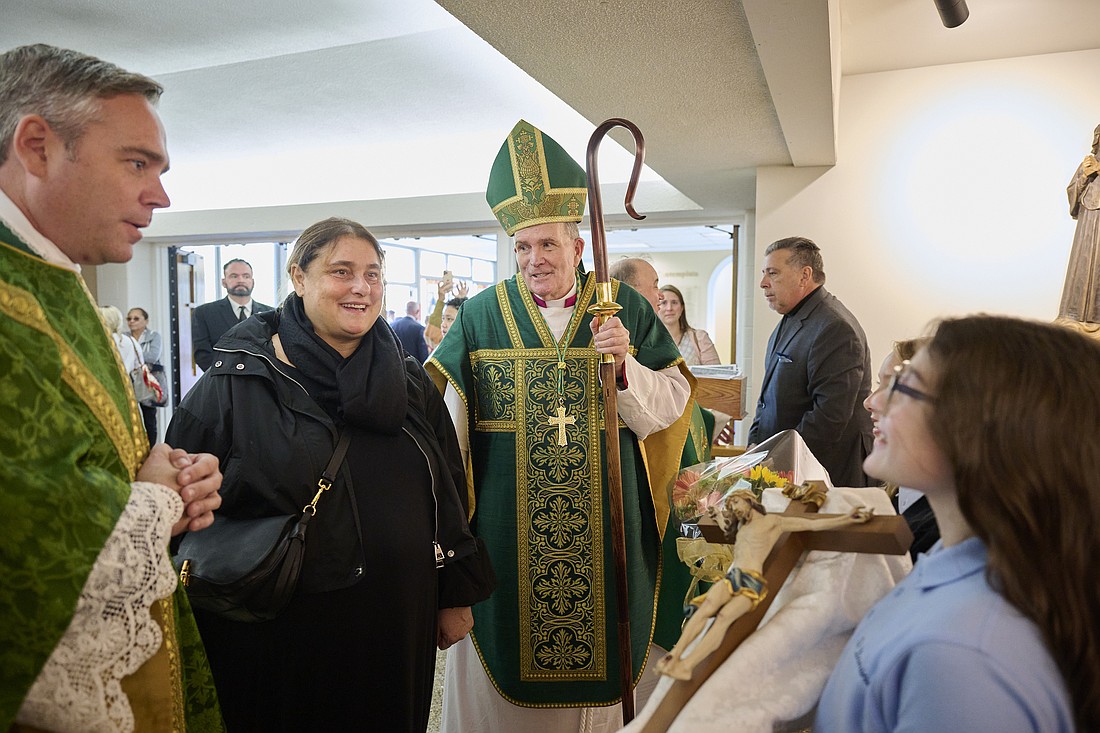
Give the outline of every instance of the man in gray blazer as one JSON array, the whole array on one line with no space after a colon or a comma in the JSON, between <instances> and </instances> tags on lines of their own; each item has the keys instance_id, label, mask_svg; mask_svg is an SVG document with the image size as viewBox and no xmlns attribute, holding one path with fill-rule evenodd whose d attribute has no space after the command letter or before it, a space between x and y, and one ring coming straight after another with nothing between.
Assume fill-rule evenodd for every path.
<instances>
[{"instance_id":1,"label":"man in gray blazer","mask_svg":"<svg viewBox=\"0 0 1100 733\"><path fill-rule=\"evenodd\" d=\"M254 286L251 264L241 259L232 259L223 266L222 286L227 290L227 297L195 308L192 313L192 344L195 362L205 372L213 362L213 347L228 330L254 313L270 311L272 307L252 300L251 296Z\"/></svg>"},{"instance_id":2,"label":"man in gray blazer","mask_svg":"<svg viewBox=\"0 0 1100 733\"><path fill-rule=\"evenodd\" d=\"M834 486L872 486L861 466L872 445L872 422L862 403L869 393L872 370L864 331L850 311L823 287L825 276L820 250L814 242L800 236L775 241L766 249L761 287L770 308L784 316L769 340L760 396L748 438L750 446L786 429L797 429L818 461L826 468Z\"/></svg>"}]
</instances>

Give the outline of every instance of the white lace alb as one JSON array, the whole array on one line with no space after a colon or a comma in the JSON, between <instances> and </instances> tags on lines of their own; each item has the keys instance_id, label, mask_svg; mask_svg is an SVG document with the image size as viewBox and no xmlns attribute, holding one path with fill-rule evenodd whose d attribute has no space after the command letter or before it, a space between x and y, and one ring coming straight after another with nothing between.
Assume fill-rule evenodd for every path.
<instances>
[{"instance_id":1,"label":"white lace alb","mask_svg":"<svg viewBox=\"0 0 1100 733\"><path fill-rule=\"evenodd\" d=\"M101 551L81 593L72 621L29 691L15 720L19 723L62 733L88 733L134 731L134 718L120 681L134 672L158 651L162 642L162 631L150 614L152 603L173 593L178 579L166 550L173 523L183 514L183 502L176 492L155 483L135 482L127 505Z\"/></svg>"}]
</instances>

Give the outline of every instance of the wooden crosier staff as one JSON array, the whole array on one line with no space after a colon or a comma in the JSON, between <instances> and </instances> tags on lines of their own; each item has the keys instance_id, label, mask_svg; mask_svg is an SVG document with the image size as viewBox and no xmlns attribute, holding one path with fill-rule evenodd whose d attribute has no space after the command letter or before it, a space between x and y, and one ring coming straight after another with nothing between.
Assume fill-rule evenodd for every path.
<instances>
[{"instance_id":1,"label":"wooden crosier staff","mask_svg":"<svg viewBox=\"0 0 1100 733\"><path fill-rule=\"evenodd\" d=\"M626 564L625 531L622 492L615 367L613 354L601 354L599 372L604 405L608 497L610 513L616 584L619 658L623 721L624 725L634 719L630 625ZM627 119L613 118L599 124L590 139L587 151L586 167L592 247L596 278L596 302L587 311L595 316L599 327L622 308L612 297L604 235L604 226L597 168L597 151L602 139L613 127L626 127L633 135L636 147L635 160L625 199L626 211L635 219L644 219L633 209L633 199L644 158L644 140L638 127Z\"/></svg>"}]
</instances>

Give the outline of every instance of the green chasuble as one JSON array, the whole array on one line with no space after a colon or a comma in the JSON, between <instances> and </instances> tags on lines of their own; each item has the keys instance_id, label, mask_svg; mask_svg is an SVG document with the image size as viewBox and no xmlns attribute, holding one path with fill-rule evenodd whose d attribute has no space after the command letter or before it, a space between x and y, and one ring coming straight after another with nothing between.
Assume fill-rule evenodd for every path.
<instances>
[{"instance_id":1,"label":"green chasuble","mask_svg":"<svg viewBox=\"0 0 1100 733\"><path fill-rule=\"evenodd\" d=\"M466 404L470 444L469 485L472 529L486 543L499 581L493 596L474 607L473 641L493 684L508 701L527 707L599 706L619 701L614 568L605 480L606 467L597 355L593 347L587 308L593 301L595 277L580 273L580 289L570 326L556 343L521 277L514 277L468 300L426 367L441 390L450 382ZM619 420L634 679L638 678L655 631L657 596L662 570L662 540L669 519L668 486L675 476L691 419L687 408L678 421L642 442ZM631 335L631 353L645 367L656 371L678 365L694 385L670 336L642 296L613 280L616 300L624 307L618 315ZM680 616L664 636L678 637ZM686 583L674 601L681 606Z\"/></svg>"},{"instance_id":2,"label":"green chasuble","mask_svg":"<svg viewBox=\"0 0 1100 733\"><path fill-rule=\"evenodd\" d=\"M149 447L129 380L80 275L43 261L0 221L0 477L0 670L0 730L8 731L29 689L69 623L88 574L129 498L130 484ZM151 610L165 634L161 650L121 684L131 701L137 730L217 731L223 728L209 669L185 595L179 589L174 596L154 604Z\"/></svg>"},{"instance_id":3,"label":"green chasuble","mask_svg":"<svg viewBox=\"0 0 1100 733\"><path fill-rule=\"evenodd\" d=\"M709 461L712 457L711 448L711 439L715 426L715 418L712 412L701 407L697 402L693 402L691 419L688 437L682 456L680 467L684 468Z\"/></svg>"}]
</instances>

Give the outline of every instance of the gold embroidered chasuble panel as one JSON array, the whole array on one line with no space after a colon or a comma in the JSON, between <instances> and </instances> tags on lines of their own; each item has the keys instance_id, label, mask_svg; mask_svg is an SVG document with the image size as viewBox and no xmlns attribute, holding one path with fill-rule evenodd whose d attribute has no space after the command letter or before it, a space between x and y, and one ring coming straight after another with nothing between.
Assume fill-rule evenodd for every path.
<instances>
[{"instance_id":1,"label":"gold embroidered chasuble panel","mask_svg":"<svg viewBox=\"0 0 1100 733\"><path fill-rule=\"evenodd\" d=\"M448 336L429 360L428 369L440 390L450 383L465 405L470 447L468 470L472 529L485 542L500 582L491 599L474 607L474 643L495 688L512 703L532 707L608 705L619 697L613 583L605 481L602 414L597 361L586 311L594 296L594 277L582 274L577 303L562 338L556 340L519 276L473 298L464 305ZM661 535L668 517L664 477L674 475L687 433L688 410L680 424L642 442L619 420L631 618L631 641L636 677L644 663L654 629L657 586L661 576ZM636 356L647 369L658 370L679 364L679 353L649 305L630 289L615 290ZM648 485L655 469L659 474L657 490ZM559 408L564 408L564 427L560 427Z\"/></svg>"},{"instance_id":2,"label":"gold embroidered chasuble panel","mask_svg":"<svg viewBox=\"0 0 1100 733\"><path fill-rule=\"evenodd\" d=\"M604 579L603 464L589 458L601 455L602 407L598 398L598 365L591 347L576 344L578 328L585 321L583 308L576 308L565 334L557 341L536 310L530 318L544 346L526 348L504 286L498 286L498 300L513 348L480 350L470 354L476 392L472 429L478 432L499 432L515 434L516 538L518 572L519 670L521 680L607 679L605 583ZM572 423L565 427L565 445L559 441L559 428L551 420L561 402ZM592 293L582 293L577 302L588 302Z\"/></svg>"}]
</instances>

